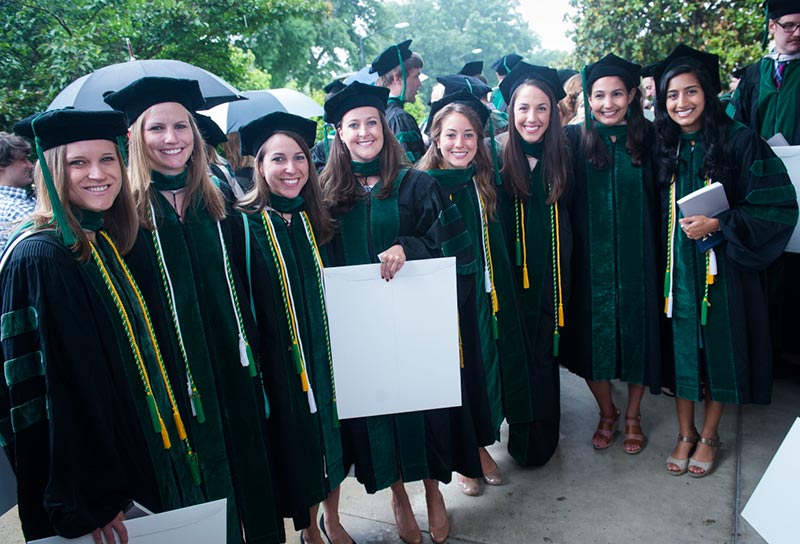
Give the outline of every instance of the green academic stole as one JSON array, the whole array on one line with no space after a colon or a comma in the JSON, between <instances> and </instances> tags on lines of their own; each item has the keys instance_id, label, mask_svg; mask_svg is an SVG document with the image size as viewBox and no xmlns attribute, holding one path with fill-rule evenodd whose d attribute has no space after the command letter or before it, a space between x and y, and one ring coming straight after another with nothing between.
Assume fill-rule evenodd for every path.
<instances>
[{"instance_id":1,"label":"green academic stole","mask_svg":"<svg viewBox=\"0 0 800 544\"><path fill-rule=\"evenodd\" d=\"M773 76L775 68L775 60L768 58L763 58L760 64L760 81L758 101L758 117L761 123L761 129L760 134L767 139L778 133L782 133L787 140L792 139L798 120L798 97L800 97L800 60L791 61L785 67L780 90L777 89Z\"/></svg>"},{"instance_id":2,"label":"green academic stole","mask_svg":"<svg viewBox=\"0 0 800 544\"><path fill-rule=\"evenodd\" d=\"M600 379L609 379L615 376L618 354L621 360L624 380L641 383L643 379L645 337L643 247L642 235L644 210L642 168L633 165L626 149L626 126L622 125L616 135L616 142L598 126L612 160L608 168L599 171L586 161L586 184L589 218L588 227L591 268L588 272L591 278L592 328L592 352L593 374ZM636 375L624 376L626 370L636 370Z\"/></svg>"},{"instance_id":3,"label":"green academic stole","mask_svg":"<svg viewBox=\"0 0 800 544\"><path fill-rule=\"evenodd\" d=\"M699 401L703 393L700 389L701 377L699 351L703 350L705 354L708 380L714 399L723 402L736 403L738 399L735 373L726 281L726 244L716 245L717 274L713 283L708 290L709 306L706 325L701 325L701 308L706 280L706 256L698 251L695 241L688 238L681 232L676 232L674 248L673 312L672 317L673 343L676 377L676 394L680 397ZM697 174L704 161L704 151L701 143L696 141L693 152L688 140L681 140L680 169L675 178L676 200L704 186L705 181Z\"/></svg>"}]
</instances>

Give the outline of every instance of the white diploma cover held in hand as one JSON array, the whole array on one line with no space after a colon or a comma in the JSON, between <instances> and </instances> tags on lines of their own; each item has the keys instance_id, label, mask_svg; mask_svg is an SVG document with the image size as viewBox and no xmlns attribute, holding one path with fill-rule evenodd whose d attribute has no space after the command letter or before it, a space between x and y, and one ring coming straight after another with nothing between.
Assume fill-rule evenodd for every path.
<instances>
[{"instance_id":1,"label":"white diploma cover held in hand","mask_svg":"<svg viewBox=\"0 0 800 544\"><path fill-rule=\"evenodd\" d=\"M786 168L791 181L795 188L798 198L798 204L800 204L800 144L793 146L781 146L772 148L775 153L783 162ZM800 226L795 228L785 250L786 252L800 253Z\"/></svg>"},{"instance_id":2,"label":"white diploma cover held in hand","mask_svg":"<svg viewBox=\"0 0 800 544\"><path fill-rule=\"evenodd\" d=\"M338 414L341 419L461 406L459 341L455 257L407 261L390 282L380 278L380 264L325 268L325 289L334 373Z\"/></svg>"}]
</instances>

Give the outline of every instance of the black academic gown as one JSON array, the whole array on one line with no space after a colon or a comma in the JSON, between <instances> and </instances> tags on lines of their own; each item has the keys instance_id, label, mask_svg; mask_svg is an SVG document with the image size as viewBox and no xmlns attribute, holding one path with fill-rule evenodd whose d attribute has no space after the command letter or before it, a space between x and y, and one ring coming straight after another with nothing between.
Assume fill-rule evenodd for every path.
<instances>
[{"instance_id":1,"label":"black academic gown","mask_svg":"<svg viewBox=\"0 0 800 544\"><path fill-rule=\"evenodd\" d=\"M671 360L674 384L669 384L677 396L695 401L703 399L703 383L707 386L712 400L737 404L752 403L765 404L770 402L772 386L771 346L764 271L783 251L797 221L797 205L795 192L782 163L757 133L736 122L728 130L725 151L732 168L726 179L715 179L723 184L731 209L718 215L723 242L714 249L719 272L706 291L707 255L697 250L696 243L683 234L676 221L673 222L674 240L671 249L674 259L670 274L665 276L665 291L671 280L673 293L672 312L667 336L664 340L665 362ZM673 184L675 201L703 186L706 182L697 174L704 160L704 150L696 135L683 135L681 143L679 168ZM662 242L669 249L663 253L669 259L670 187L662 190ZM704 297L708 300L706 324L702 324Z\"/></svg>"},{"instance_id":2,"label":"black academic gown","mask_svg":"<svg viewBox=\"0 0 800 544\"><path fill-rule=\"evenodd\" d=\"M655 393L660 392L659 325L662 302L657 282L658 229L660 224L660 202L650 158L646 153L641 165L634 166L626 149L627 136L624 125L614 141L608 136L602 136L612 163L608 168L599 171L588 162L581 149L582 127L575 125L565 128L573 149L574 183L569 201L573 240L573 250L570 274L572 289L566 312L568 319L561 338L559 362L588 381L619 379L633 384L646 385ZM654 137L651 129L648 141L652 144Z\"/></svg>"},{"instance_id":3,"label":"black academic gown","mask_svg":"<svg viewBox=\"0 0 800 544\"><path fill-rule=\"evenodd\" d=\"M191 426L198 437L204 437L209 448L215 444L224 448L214 448L212 460L200 452L200 463L211 462L223 475L226 471L233 487L228 487L229 501L228 521L234 525L227 538L234 539L242 527L247 542L276 543L284 540L283 524L278 513L278 498L274 493L266 419L268 399L264 394L258 369L270 362L270 334L275 327L256 328L249 302L246 239L241 215L234 213L220 223L245 331L254 359L246 368L241 362L237 323L229 292L217 225L202 205L190 206L182 223L168 201L159 193L154 191L152 195L165 264L172 280L175 304L191 371L196 383L207 421L202 423L192 416ZM155 326L162 344L171 348L176 362L174 368L185 394L186 372L179 345L176 326L169 309L168 288L156 256L156 241L154 232L141 228L134 249L125 257L148 303L153 309ZM258 258L255 241L251 241L253 259ZM218 493L226 489L220 483ZM183 395L188 407L188 395Z\"/></svg>"},{"instance_id":4,"label":"black academic gown","mask_svg":"<svg viewBox=\"0 0 800 544\"><path fill-rule=\"evenodd\" d=\"M482 475L478 453L479 446L490 444L495 439L490 425L482 426L479 433L474 421L489 421L488 410L481 414L472 414L473 400L480 389L470 390L471 384L481 384L483 370L478 358L478 365L465 363L462 373L469 372L473 376L461 379L463 407L343 420L341 429L345 458L354 458L356 476L370 494L385 488L400 480L435 479L449 483L452 470L473 478ZM377 255L395 244L402 245L407 260L414 260L456 255L457 266L468 265L471 260L468 247L459 236L465 230L458 211L449 201L435 180L426 174L413 170L402 170L393 185L394 189L389 198L377 199L382 182L375 185L371 192L348 207L332 210L338 222L338 230L329 246L331 265L338 266L372 263L377 262ZM464 352L480 353L477 328L461 339L472 344ZM459 304L474 297L474 281L472 288L459 287ZM460 275L459 282L469 281L467 276Z\"/></svg>"},{"instance_id":5,"label":"black academic gown","mask_svg":"<svg viewBox=\"0 0 800 544\"><path fill-rule=\"evenodd\" d=\"M19 514L25 539L32 540L57 534L74 539L110 522L133 499L155 513L207 501L202 489L193 483L186 451L179 440L153 345L149 340L143 312L110 247L98 234L96 248L109 274L105 278L93 258L81 264L52 232L39 232L19 242L2 270L2 352L7 380L0 387L0 436L17 475ZM160 433L155 431L144 386L122 318L105 281L112 282L133 329L156 402L172 445L166 450Z\"/></svg>"},{"instance_id":6,"label":"black academic gown","mask_svg":"<svg viewBox=\"0 0 800 544\"><path fill-rule=\"evenodd\" d=\"M420 159L425 152L425 147L421 132L417 123L413 116L403 109L403 101L395 97L389 99L385 114L387 124L402 146L410 162L415 163Z\"/></svg>"}]
</instances>

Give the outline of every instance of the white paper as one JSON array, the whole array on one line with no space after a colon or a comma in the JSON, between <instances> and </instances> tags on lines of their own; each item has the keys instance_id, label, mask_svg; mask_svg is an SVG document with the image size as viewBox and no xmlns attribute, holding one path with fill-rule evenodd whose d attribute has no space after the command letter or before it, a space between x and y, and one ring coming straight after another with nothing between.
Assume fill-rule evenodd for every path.
<instances>
[{"instance_id":1,"label":"white paper","mask_svg":"<svg viewBox=\"0 0 800 544\"><path fill-rule=\"evenodd\" d=\"M744 519L770 544L793 544L797 542L800 531L800 519L797 508L800 501L800 465L797 461L800 456L800 418L797 418L758 484L742 512Z\"/></svg>"},{"instance_id":2,"label":"white paper","mask_svg":"<svg viewBox=\"0 0 800 544\"><path fill-rule=\"evenodd\" d=\"M800 204L800 144L793 146L780 146L772 148L776 155L782 159L788 172L790 178L798 196L798 204ZM789 241L785 250L786 252L800 253L800 230L796 227Z\"/></svg>"},{"instance_id":3,"label":"white paper","mask_svg":"<svg viewBox=\"0 0 800 544\"><path fill-rule=\"evenodd\" d=\"M0 451L0 515L4 514L16 504L17 500L16 492L17 492L15 477L7 458L4 452Z\"/></svg>"},{"instance_id":4,"label":"white paper","mask_svg":"<svg viewBox=\"0 0 800 544\"><path fill-rule=\"evenodd\" d=\"M407 262L390 282L380 279L380 264L325 268L325 287L338 413L341 419L457 406L461 406L460 368L455 257Z\"/></svg>"},{"instance_id":5,"label":"white paper","mask_svg":"<svg viewBox=\"0 0 800 544\"><path fill-rule=\"evenodd\" d=\"M224 543L226 539L226 498L215 501L124 521L128 532L130 544L173 544L177 543L210 544ZM76 539L68 539L61 537L51 537L30 542L29 544L94 544L90 534Z\"/></svg>"}]
</instances>

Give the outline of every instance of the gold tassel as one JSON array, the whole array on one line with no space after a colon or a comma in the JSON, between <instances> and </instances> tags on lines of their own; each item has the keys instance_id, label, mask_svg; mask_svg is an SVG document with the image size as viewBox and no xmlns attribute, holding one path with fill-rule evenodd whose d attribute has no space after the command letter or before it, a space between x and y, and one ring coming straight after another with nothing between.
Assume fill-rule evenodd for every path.
<instances>
[{"instance_id":1,"label":"gold tassel","mask_svg":"<svg viewBox=\"0 0 800 544\"><path fill-rule=\"evenodd\" d=\"M182 420L178 412L173 412L173 418L177 429L179 440L186 440L187 436Z\"/></svg>"},{"instance_id":2,"label":"gold tassel","mask_svg":"<svg viewBox=\"0 0 800 544\"><path fill-rule=\"evenodd\" d=\"M306 371L302 371L300 375L302 391L304 392L308 392L309 388L309 383L307 377Z\"/></svg>"},{"instance_id":3,"label":"gold tassel","mask_svg":"<svg viewBox=\"0 0 800 544\"><path fill-rule=\"evenodd\" d=\"M492 305L492 310L493 314L494 314L498 313L499 309L499 303L496 291L493 286L491 293Z\"/></svg>"},{"instance_id":4,"label":"gold tassel","mask_svg":"<svg viewBox=\"0 0 800 544\"><path fill-rule=\"evenodd\" d=\"M530 286L527 267L527 266L526 262L523 266L522 275L523 289L528 289Z\"/></svg>"},{"instance_id":5,"label":"gold tassel","mask_svg":"<svg viewBox=\"0 0 800 544\"><path fill-rule=\"evenodd\" d=\"M563 327L564 325L564 314L563 305L560 301L558 307L558 323L559 327Z\"/></svg>"},{"instance_id":6,"label":"gold tassel","mask_svg":"<svg viewBox=\"0 0 800 544\"><path fill-rule=\"evenodd\" d=\"M165 449L171 449L171 443L168 432L164 423L163 419L159 417L160 424L161 428L160 431L163 445Z\"/></svg>"}]
</instances>

